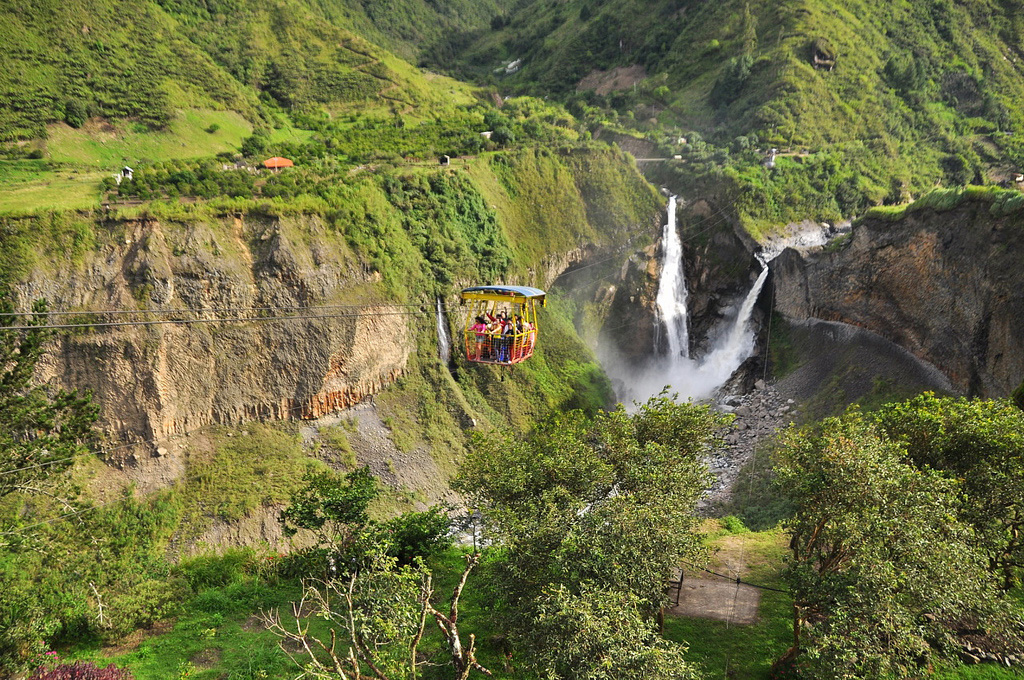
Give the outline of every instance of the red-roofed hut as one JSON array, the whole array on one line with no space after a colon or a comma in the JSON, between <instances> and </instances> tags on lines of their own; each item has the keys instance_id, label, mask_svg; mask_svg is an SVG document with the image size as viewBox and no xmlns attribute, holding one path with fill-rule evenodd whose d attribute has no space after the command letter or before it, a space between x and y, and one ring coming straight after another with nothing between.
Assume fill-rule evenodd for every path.
<instances>
[{"instance_id":1,"label":"red-roofed hut","mask_svg":"<svg viewBox=\"0 0 1024 680\"><path fill-rule=\"evenodd\" d=\"M291 167L295 164L289 159L281 157L273 157L264 161L263 164L266 168L277 170L284 167Z\"/></svg>"}]
</instances>

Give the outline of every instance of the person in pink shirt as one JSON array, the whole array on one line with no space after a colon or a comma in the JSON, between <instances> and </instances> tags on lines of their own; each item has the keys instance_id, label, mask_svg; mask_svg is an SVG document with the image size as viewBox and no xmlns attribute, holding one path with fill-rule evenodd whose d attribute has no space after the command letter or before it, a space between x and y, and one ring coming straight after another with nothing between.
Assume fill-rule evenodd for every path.
<instances>
[{"instance_id":1,"label":"person in pink shirt","mask_svg":"<svg viewBox=\"0 0 1024 680\"><path fill-rule=\"evenodd\" d=\"M487 339L488 328L483 316L477 316L474 323L471 327L471 331L475 333L475 361L481 360L483 351L484 344Z\"/></svg>"}]
</instances>

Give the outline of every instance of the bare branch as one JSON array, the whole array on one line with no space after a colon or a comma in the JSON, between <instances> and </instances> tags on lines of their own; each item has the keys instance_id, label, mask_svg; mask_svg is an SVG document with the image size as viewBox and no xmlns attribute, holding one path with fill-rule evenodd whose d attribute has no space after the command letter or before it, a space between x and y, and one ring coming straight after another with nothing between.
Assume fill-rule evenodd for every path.
<instances>
[{"instance_id":1,"label":"bare branch","mask_svg":"<svg viewBox=\"0 0 1024 680\"><path fill-rule=\"evenodd\" d=\"M93 592L96 598L97 602L99 623L101 627L105 627L104 616L103 612L104 606L100 594L94 584L90 580L89 585Z\"/></svg>"},{"instance_id":2,"label":"bare branch","mask_svg":"<svg viewBox=\"0 0 1024 680\"><path fill-rule=\"evenodd\" d=\"M452 625L456 624L458 616L458 603L470 572L479 563L480 557L480 553L473 553L465 556L466 566L457 585L453 591L449 619Z\"/></svg>"},{"instance_id":3,"label":"bare branch","mask_svg":"<svg viewBox=\"0 0 1024 680\"><path fill-rule=\"evenodd\" d=\"M409 646L411 673L411 678L415 679L417 676L417 671L418 663L416 658L418 646L425 630L427 616L431 608L429 602L433 593L432 584L432 576L429 572L425 572L422 576L420 599L421 605L419 621L417 631Z\"/></svg>"},{"instance_id":4,"label":"bare branch","mask_svg":"<svg viewBox=\"0 0 1024 680\"><path fill-rule=\"evenodd\" d=\"M453 590L451 603L448 617L428 604L429 611L448 642L449 654L457 673L458 680L465 680L473 668L477 668L486 674L492 674L475 661L475 636L470 635L470 646L467 650L463 648L458 628L458 604L470 572L478 564L480 557L479 552L465 556L466 564L459 581Z\"/></svg>"}]
</instances>

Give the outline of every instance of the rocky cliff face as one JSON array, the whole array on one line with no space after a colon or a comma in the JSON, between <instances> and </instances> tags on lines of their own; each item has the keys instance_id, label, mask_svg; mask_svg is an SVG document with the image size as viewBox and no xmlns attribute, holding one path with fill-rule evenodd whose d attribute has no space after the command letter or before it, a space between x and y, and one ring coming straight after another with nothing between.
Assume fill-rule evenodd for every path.
<instances>
[{"instance_id":1,"label":"rocky cliff face","mask_svg":"<svg viewBox=\"0 0 1024 680\"><path fill-rule=\"evenodd\" d=\"M148 321L153 325L87 329L63 335L42 366L39 377L60 386L91 389L103 407L101 425L116 441L160 440L210 424L234 424L257 418L315 417L356 403L395 380L404 370L414 345L410 331L416 309L380 303L372 287L374 276L362 267L341 239L329 233L316 218L241 218L185 224L145 220L105 223L102 244L64 272L37 270L16 289L20 299L46 298L54 310L172 310L162 314L129 313L103 316L101 321ZM240 323L209 322L219 318L251 319ZM152 448L159 453L172 444L159 443ZM188 324L162 323L172 319L190 320ZM70 320L98 321L97 317L82 316Z\"/></svg>"},{"instance_id":2,"label":"rocky cliff face","mask_svg":"<svg viewBox=\"0 0 1024 680\"><path fill-rule=\"evenodd\" d=\"M1024 375L1024 274L1019 255L1024 249L1024 217L1019 213L999 217L990 200L969 197L952 209L940 212L930 208L910 209L896 222L870 217L859 222L845 242L815 253L803 254L788 249L773 263L776 309L795 321L814 318L859 325L890 339L940 369L960 392L986 397L1006 397Z\"/></svg>"}]
</instances>

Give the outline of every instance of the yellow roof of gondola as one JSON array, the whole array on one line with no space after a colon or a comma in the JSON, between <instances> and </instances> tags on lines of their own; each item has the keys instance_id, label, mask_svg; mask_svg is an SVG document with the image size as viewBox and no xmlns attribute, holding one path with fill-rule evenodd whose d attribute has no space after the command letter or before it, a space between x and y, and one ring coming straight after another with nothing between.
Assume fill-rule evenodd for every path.
<instances>
[{"instance_id":1,"label":"yellow roof of gondola","mask_svg":"<svg viewBox=\"0 0 1024 680\"><path fill-rule=\"evenodd\" d=\"M487 286L476 286L463 289L460 295L463 300L484 300L502 302L521 302L531 299L539 301L543 307L546 303L546 292L537 288L522 286L506 286L491 285Z\"/></svg>"}]
</instances>

